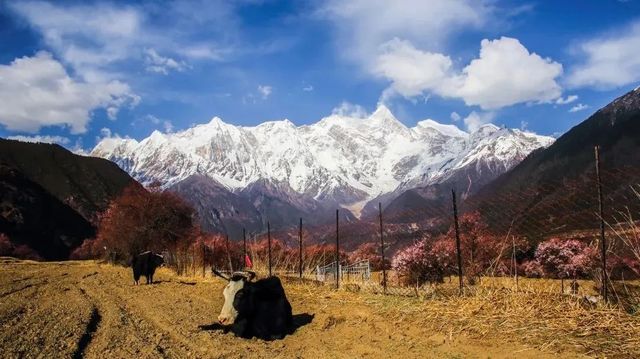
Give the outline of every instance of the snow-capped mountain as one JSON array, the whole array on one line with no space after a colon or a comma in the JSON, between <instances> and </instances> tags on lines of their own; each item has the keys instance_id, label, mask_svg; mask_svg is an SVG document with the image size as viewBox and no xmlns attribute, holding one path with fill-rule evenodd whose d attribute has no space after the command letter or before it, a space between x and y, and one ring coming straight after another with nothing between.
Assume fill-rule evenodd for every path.
<instances>
[{"instance_id":1,"label":"snow-capped mountain","mask_svg":"<svg viewBox=\"0 0 640 359\"><path fill-rule=\"evenodd\" d=\"M332 115L310 125L296 126L288 120L266 122L254 127L245 127L228 124L216 117L209 122L177 133L165 134L155 131L147 138L139 142L133 139L105 138L92 150L91 155L111 159L145 185L156 181L166 188L171 188L192 176L206 177L231 192L252 200L255 206L265 217L264 196L281 201L309 213L337 206L348 208L357 218L368 201L408 189L449 180L461 173L475 178L494 177L505 172L534 150L552 143L552 138L512 129L503 129L487 124L471 134L451 125L444 125L431 120L420 121L415 127L409 128L396 119L387 107L381 106L367 118Z\"/></svg>"}]
</instances>

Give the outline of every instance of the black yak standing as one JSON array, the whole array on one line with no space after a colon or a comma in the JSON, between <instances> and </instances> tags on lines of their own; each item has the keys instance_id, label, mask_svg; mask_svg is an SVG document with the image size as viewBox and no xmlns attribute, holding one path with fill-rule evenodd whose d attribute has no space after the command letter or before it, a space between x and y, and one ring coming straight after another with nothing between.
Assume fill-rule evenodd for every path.
<instances>
[{"instance_id":1,"label":"black yak standing","mask_svg":"<svg viewBox=\"0 0 640 359\"><path fill-rule=\"evenodd\" d=\"M133 270L134 284L139 286L139 280L142 275L146 277L147 284L153 284L153 276L157 268L163 265L164 261L163 257L150 251L147 251L134 256L133 256L131 265Z\"/></svg>"}]
</instances>

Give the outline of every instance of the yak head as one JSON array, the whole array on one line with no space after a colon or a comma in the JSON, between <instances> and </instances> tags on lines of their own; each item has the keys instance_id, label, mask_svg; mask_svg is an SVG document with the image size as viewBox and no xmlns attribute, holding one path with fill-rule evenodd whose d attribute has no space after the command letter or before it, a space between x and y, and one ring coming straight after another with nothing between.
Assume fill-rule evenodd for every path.
<instances>
[{"instance_id":1,"label":"yak head","mask_svg":"<svg viewBox=\"0 0 640 359\"><path fill-rule=\"evenodd\" d=\"M228 282L223 291L224 303L220 314L218 317L219 322L223 325L230 325L234 323L240 312L245 312L249 303L246 297L247 296L249 287L248 283L255 277L255 273L250 271L244 272L235 272L229 277L226 276L214 269L213 274L222 278Z\"/></svg>"}]
</instances>

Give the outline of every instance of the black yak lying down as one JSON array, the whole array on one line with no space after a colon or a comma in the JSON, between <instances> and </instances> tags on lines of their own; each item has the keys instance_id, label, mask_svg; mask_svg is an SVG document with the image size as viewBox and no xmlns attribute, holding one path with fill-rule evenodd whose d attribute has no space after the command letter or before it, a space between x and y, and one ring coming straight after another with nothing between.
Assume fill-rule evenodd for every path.
<instances>
[{"instance_id":1,"label":"black yak lying down","mask_svg":"<svg viewBox=\"0 0 640 359\"><path fill-rule=\"evenodd\" d=\"M284 289L279 278L271 277L252 282L251 280L255 277L255 273L235 273L229 278L214 269L213 273L228 281L223 293L225 301L218 319L220 323L232 331L236 336L244 338L256 337L265 340L282 339L293 327L292 307L286 297Z\"/></svg>"},{"instance_id":2,"label":"black yak lying down","mask_svg":"<svg viewBox=\"0 0 640 359\"><path fill-rule=\"evenodd\" d=\"M163 264L164 260L162 256L154 253L150 251L147 251L134 256L133 256L131 265L133 270L134 284L137 285L139 284L139 280L141 276L145 276L147 284L153 283L153 277L155 270Z\"/></svg>"}]
</instances>

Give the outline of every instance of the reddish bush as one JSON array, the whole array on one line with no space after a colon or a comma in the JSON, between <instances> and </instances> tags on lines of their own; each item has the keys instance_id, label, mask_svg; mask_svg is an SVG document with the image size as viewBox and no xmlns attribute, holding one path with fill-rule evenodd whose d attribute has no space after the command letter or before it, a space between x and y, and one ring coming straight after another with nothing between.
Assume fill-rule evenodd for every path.
<instances>
[{"instance_id":1,"label":"reddish bush","mask_svg":"<svg viewBox=\"0 0 640 359\"><path fill-rule=\"evenodd\" d=\"M3 233L0 233L0 256L10 256L12 255L14 250L14 246L10 241L8 236Z\"/></svg>"},{"instance_id":2,"label":"reddish bush","mask_svg":"<svg viewBox=\"0 0 640 359\"><path fill-rule=\"evenodd\" d=\"M105 256L105 245L102 239L88 239L84 240L82 244L73 251L70 255L70 259L80 260L83 259L95 259L100 258Z\"/></svg>"},{"instance_id":3,"label":"reddish bush","mask_svg":"<svg viewBox=\"0 0 640 359\"><path fill-rule=\"evenodd\" d=\"M463 272L469 283L473 285L479 276L490 271L491 275L508 273L513 265L510 262L512 256L515 249L516 255L520 255L529 249L529 245L524 238L499 236L493 235L489 230L488 225L483 221L479 212L471 212L462 216L459 221L459 228L463 266ZM449 242L448 248L455 256L455 229L452 225L447 234Z\"/></svg>"},{"instance_id":4,"label":"reddish bush","mask_svg":"<svg viewBox=\"0 0 640 359\"><path fill-rule=\"evenodd\" d=\"M97 238L106 246L108 251L118 252L120 261L126 261L133 255L148 250L159 252L166 250L176 253L188 248L198 232L193 223L193 216L194 210L186 202L176 195L168 192L148 192L136 186L130 186L123 191L122 195L112 201L107 210L101 215Z\"/></svg>"},{"instance_id":5,"label":"reddish bush","mask_svg":"<svg viewBox=\"0 0 640 359\"><path fill-rule=\"evenodd\" d=\"M380 249L380 245L373 243L364 243L357 247L354 251L349 254L349 262L354 263L359 261L368 260L370 264L372 270L377 271L382 270L382 261ZM389 269L391 266L389 259L385 257L385 269Z\"/></svg>"},{"instance_id":6,"label":"reddish bush","mask_svg":"<svg viewBox=\"0 0 640 359\"><path fill-rule=\"evenodd\" d=\"M545 274L543 269L539 262L535 260L531 260L525 262L520 265L519 273L524 273L525 277L536 278L542 278Z\"/></svg>"},{"instance_id":7,"label":"reddish bush","mask_svg":"<svg viewBox=\"0 0 640 359\"><path fill-rule=\"evenodd\" d=\"M540 243L535 253L535 260L539 263L543 270L545 276L556 278L564 278L585 277L589 275L594 265L597 254L597 250L578 240L570 239L553 238L541 243Z\"/></svg>"},{"instance_id":8,"label":"reddish bush","mask_svg":"<svg viewBox=\"0 0 640 359\"><path fill-rule=\"evenodd\" d=\"M17 258L35 260L42 260L42 258L32 249L29 246L25 245L19 245L15 247L15 248L12 255L13 256Z\"/></svg>"},{"instance_id":9,"label":"reddish bush","mask_svg":"<svg viewBox=\"0 0 640 359\"><path fill-rule=\"evenodd\" d=\"M392 267L398 274L406 284L422 284L426 282L435 283L439 283L443 282L444 277L447 272L450 256L446 252L442 252L440 247L434 248L433 242L430 238L426 238L417 242L398 253L394 258L392 262Z\"/></svg>"}]
</instances>

